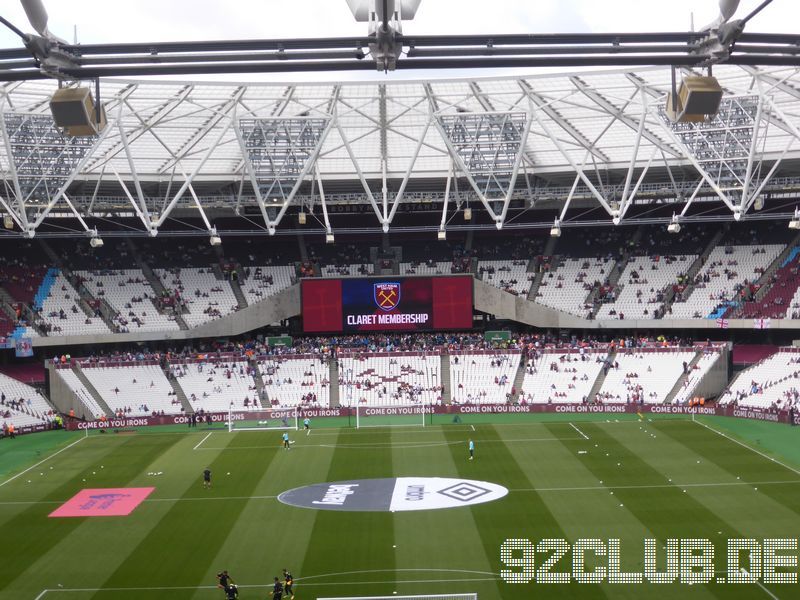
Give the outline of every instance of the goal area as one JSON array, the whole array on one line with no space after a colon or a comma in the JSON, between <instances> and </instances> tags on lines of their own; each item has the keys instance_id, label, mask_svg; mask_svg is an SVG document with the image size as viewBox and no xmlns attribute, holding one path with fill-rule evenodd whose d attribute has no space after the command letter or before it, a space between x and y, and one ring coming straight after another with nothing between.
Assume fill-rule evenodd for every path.
<instances>
[{"instance_id":1,"label":"goal area","mask_svg":"<svg viewBox=\"0 0 800 600\"><path fill-rule=\"evenodd\" d=\"M396 405L359 405L355 407L356 428L381 427L408 427L419 426L424 427L430 424L432 409L430 405L419 404L406 406Z\"/></svg>"},{"instance_id":2,"label":"goal area","mask_svg":"<svg viewBox=\"0 0 800 600\"><path fill-rule=\"evenodd\" d=\"M478 600L478 593L463 593L461 594L442 594L420 595L392 595L384 596L334 597L317 598L317 600L407 600Z\"/></svg>"},{"instance_id":3,"label":"goal area","mask_svg":"<svg viewBox=\"0 0 800 600\"><path fill-rule=\"evenodd\" d=\"M230 410L228 417L228 432L239 431L282 430L297 430L299 426L298 410L294 408L276 408L272 409L244 410Z\"/></svg>"}]
</instances>

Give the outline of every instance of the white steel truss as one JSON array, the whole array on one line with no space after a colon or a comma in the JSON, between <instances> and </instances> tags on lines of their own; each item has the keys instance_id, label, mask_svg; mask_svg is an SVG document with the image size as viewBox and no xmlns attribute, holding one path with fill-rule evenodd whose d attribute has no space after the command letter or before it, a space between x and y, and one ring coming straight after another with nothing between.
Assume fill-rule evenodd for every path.
<instances>
[{"instance_id":1,"label":"white steel truss","mask_svg":"<svg viewBox=\"0 0 800 600\"><path fill-rule=\"evenodd\" d=\"M503 226L522 160L530 126L530 121L526 112L486 112L478 113L435 114L435 121L450 152L453 160L465 176L499 229ZM500 202L500 211L492 204Z\"/></svg>"},{"instance_id":2,"label":"white steel truss","mask_svg":"<svg viewBox=\"0 0 800 600\"><path fill-rule=\"evenodd\" d=\"M254 192L269 232L273 234L306 177L314 166L319 152L331 126L331 116L319 117L294 117L240 118L236 120L235 129L243 155L244 165L250 177Z\"/></svg>"},{"instance_id":3,"label":"white steel truss","mask_svg":"<svg viewBox=\"0 0 800 600\"><path fill-rule=\"evenodd\" d=\"M32 237L37 227L57 202L63 198L74 213L80 218L73 205L65 195L66 190L80 170L98 140L98 136L76 137L67 136L55 124L52 116L5 112L2 116L2 133L8 159L8 172L12 185L10 190L15 202L13 207L3 200L3 205L18 225Z\"/></svg>"},{"instance_id":4,"label":"white steel truss","mask_svg":"<svg viewBox=\"0 0 800 600\"><path fill-rule=\"evenodd\" d=\"M742 67L717 64L713 72L727 93L718 120L676 131L662 119L659 110L671 86L671 68L452 80L271 84L260 83L121 81L103 82L109 125L87 149L63 145L52 126L26 144L18 123L0 118L0 210L29 235L49 213L66 217L72 209L84 216L136 215L153 236L175 210L203 218L209 231L222 210L244 215L260 212L273 233L287 210L346 204L366 204L387 231L404 203L431 201L459 208L463 202L481 204L498 227L508 223L509 202L554 202L564 216L567 206L594 200L608 213L610 222L623 222L630 206L661 198L672 201L721 199L736 216L746 214L757 198L777 198L782 191L775 175L796 179L800 174L800 110L800 70L794 67ZM48 102L57 84L47 81L0 85L0 111L27 122L50 123ZM309 134L311 142L270 153L264 126L271 119L325 122ZM251 121L249 148L242 141L240 122ZM31 167L38 160L41 177L29 179ZM284 141L300 134L284 131Z\"/></svg>"},{"instance_id":5,"label":"white steel truss","mask_svg":"<svg viewBox=\"0 0 800 600\"><path fill-rule=\"evenodd\" d=\"M766 178L762 176L762 162L766 142L769 135L771 100L761 93L742 96L727 96L723 98L718 113L706 121L691 123L673 123L666 114L664 103L656 108L666 131L670 132L700 174L731 210L738 219L753 202L776 169L771 170ZM794 136L790 141L789 148L794 142Z\"/></svg>"}]
</instances>

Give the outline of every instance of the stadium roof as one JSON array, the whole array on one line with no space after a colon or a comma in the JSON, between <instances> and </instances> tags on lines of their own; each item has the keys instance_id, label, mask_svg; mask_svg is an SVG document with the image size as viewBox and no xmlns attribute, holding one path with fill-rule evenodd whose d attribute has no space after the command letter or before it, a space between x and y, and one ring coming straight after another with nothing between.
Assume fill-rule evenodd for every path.
<instances>
[{"instance_id":1,"label":"stadium roof","mask_svg":"<svg viewBox=\"0 0 800 600\"><path fill-rule=\"evenodd\" d=\"M605 197L601 185L605 173L616 171L628 180L626 196L635 195L635 183L649 168L689 170L699 182L702 168L706 170L705 187L721 186L719 160L709 167L695 147L662 117L663 105L671 85L671 69L659 67L647 69L566 73L484 79L335 83L206 83L103 80L101 92L110 125L79 161L72 185L89 182L137 196L136 186L161 185L184 193L238 186L245 196L252 196L264 177L253 172L255 159L244 138L266 122L276 124L276 118L310 127L314 142L295 156L294 178L340 186L345 182L368 187L379 205L384 181L395 197L403 181L440 181L442 190L450 174L469 179L472 164L464 152L488 152L474 146L466 150L446 134L448 124L487 115L494 119L519 115L526 130L508 143L524 143L516 185L530 177L593 188L598 201L610 203L626 199ZM753 103L746 151L752 185L749 196L739 188L743 213L769 172L758 165L783 163L781 174L798 159L800 78L797 68L718 65L713 71L727 95ZM48 104L57 84L51 80L4 83L0 89L2 113L51 115ZM0 150L0 164L6 183L6 198L13 198L12 172L13 134L6 118ZM728 144L739 106L729 114L718 139ZM497 166L497 146L508 133L496 123L490 150ZM275 175L286 201L292 177ZM262 133L257 150L270 155L268 134ZM729 196L731 210L740 204L739 198ZM274 183L261 191L268 197L275 190ZM488 201L498 200L485 188Z\"/></svg>"}]
</instances>

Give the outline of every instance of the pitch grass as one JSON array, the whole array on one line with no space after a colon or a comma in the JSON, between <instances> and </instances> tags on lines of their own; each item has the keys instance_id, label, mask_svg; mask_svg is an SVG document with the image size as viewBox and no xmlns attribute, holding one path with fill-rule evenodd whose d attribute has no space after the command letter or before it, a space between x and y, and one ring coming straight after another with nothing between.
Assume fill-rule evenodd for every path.
<instances>
[{"instance_id":1,"label":"pitch grass","mask_svg":"<svg viewBox=\"0 0 800 600\"><path fill-rule=\"evenodd\" d=\"M267 584L286 566L295 573L297 599L337 596L478 592L480 599L579 598L783 599L800 597L800 585L538 585L510 585L500 580L500 546L506 538L621 538L624 569L640 571L643 538L709 538L721 554L729 537L800 537L799 430L785 426L712 418L703 421L618 419L604 416L582 421L571 419L504 417L491 425L483 415L459 424L438 424L425 428L319 428L309 436L293 431L293 451L279 449L279 432L190 431L178 428L89 436L6 484L9 474L0 479L0 598L51 600L208 599L222 597L214 587L216 571L227 568L241 585L241 599L266 598ZM469 508L411 513L340 513L291 508L273 498L288 488L319 482L390 476L445 476L496 482L512 490L504 500ZM84 487L156 486L150 498L127 517L50 519L46 515ZM0 470L18 472L81 438L58 431L45 438L36 435L0 442ZM214 488L203 490L199 474L208 465L214 473ZM467 461L466 439L476 440L476 461ZM766 457L729 439L723 433L763 452ZM724 556L717 556L717 568L724 569ZM569 564L559 564L555 571L569 570Z\"/></svg>"}]
</instances>

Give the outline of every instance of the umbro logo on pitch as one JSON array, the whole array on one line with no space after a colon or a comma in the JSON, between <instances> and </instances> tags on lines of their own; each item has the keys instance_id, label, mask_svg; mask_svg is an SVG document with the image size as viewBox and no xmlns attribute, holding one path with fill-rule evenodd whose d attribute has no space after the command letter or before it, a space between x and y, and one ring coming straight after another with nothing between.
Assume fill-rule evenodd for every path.
<instances>
[{"instance_id":1,"label":"umbro logo on pitch","mask_svg":"<svg viewBox=\"0 0 800 600\"><path fill-rule=\"evenodd\" d=\"M504 487L493 483L449 478L404 477L396 478L358 480L316 484L288 490L278 496L278 500L285 504L298 507L326 510L351 511L393 512L455 508L494 501L507 496L508 490Z\"/></svg>"}]
</instances>

